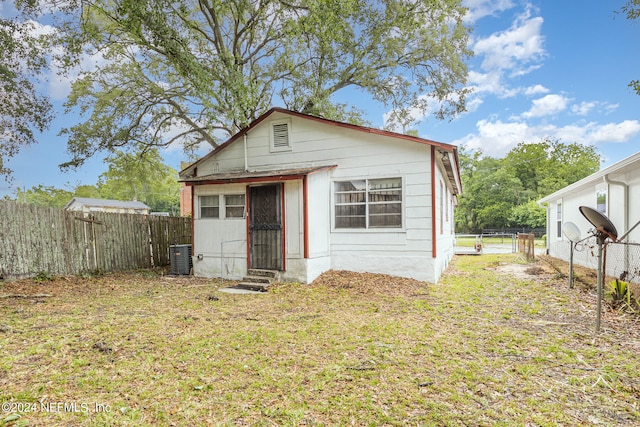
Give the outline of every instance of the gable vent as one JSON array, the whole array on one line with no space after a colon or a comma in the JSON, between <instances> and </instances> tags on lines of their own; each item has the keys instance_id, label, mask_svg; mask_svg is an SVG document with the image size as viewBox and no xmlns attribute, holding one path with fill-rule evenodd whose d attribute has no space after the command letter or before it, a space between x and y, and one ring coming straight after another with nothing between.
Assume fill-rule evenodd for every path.
<instances>
[{"instance_id":1,"label":"gable vent","mask_svg":"<svg viewBox=\"0 0 640 427\"><path fill-rule=\"evenodd\" d=\"M287 148L290 146L289 141L288 123L282 123L278 124L273 124L273 144L274 148Z\"/></svg>"}]
</instances>

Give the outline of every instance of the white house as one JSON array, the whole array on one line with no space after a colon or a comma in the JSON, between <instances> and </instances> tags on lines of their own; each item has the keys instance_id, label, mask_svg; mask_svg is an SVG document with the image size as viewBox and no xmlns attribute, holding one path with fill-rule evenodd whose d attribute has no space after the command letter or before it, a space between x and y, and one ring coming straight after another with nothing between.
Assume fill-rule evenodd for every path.
<instances>
[{"instance_id":1,"label":"white house","mask_svg":"<svg viewBox=\"0 0 640 427\"><path fill-rule=\"evenodd\" d=\"M80 211L85 213L98 212L123 213L148 214L150 207L143 203L138 201L125 201L106 199L87 198L79 197L75 197L65 206L64 210Z\"/></svg>"},{"instance_id":2,"label":"white house","mask_svg":"<svg viewBox=\"0 0 640 427\"><path fill-rule=\"evenodd\" d=\"M193 272L198 276L240 279L250 268L278 270L281 279L308 283L330 268L389 274L436 282L454 254L454 209L461 185L456 146L400 134L328 120L274 107L203 158L181 171L179 179L191 188L193 208Z\"/></svg>"},{"instance_id":3,"label":"white house","mask_svg":"<svg viewBox=\"0 0 640 427\"><path fill-rule=\"evenodd\" d=\"M564 223L571 222L578 226L582 238L588 237L593 227L578 210L581 205L595 209L608 217L617 230L619 239L629 232L623 242L632 244L613 244L608 246L606 267L608 275L619 276L624 273L637 275L632 270L639 267L637 258L633 263L634 253L638 253L638 246L632 245L640 243L640 227L632 229L640 220L640 152L639 152L539 200L539 203L547 207L547 249L551 256L569 261L571 243L561 230ZM592 250L596 243L592 237L579 245L574 253L574 262L592 268L597 266L597 251Z\"/></svg>"}]
</instances>

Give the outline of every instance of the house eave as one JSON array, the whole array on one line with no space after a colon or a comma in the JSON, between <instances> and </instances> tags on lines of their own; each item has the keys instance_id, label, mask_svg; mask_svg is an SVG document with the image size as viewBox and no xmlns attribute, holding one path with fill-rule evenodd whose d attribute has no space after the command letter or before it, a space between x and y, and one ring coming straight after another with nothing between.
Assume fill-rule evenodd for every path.
<instances>
[{"instance_id":1,"label":"house eave","mask_svg":"<svg viewBox=\"0 0 640 427\"><path fill-rule=\"evenodd\" d=\"M253 171L243 171L219 173L181 179L180 182L184 182L187 186L210 185L237 183L246 183L273 182L300 179L311 174L335 168L338 165L325 165L302 168L284 169Z\"/></svg>"}]
</instances>

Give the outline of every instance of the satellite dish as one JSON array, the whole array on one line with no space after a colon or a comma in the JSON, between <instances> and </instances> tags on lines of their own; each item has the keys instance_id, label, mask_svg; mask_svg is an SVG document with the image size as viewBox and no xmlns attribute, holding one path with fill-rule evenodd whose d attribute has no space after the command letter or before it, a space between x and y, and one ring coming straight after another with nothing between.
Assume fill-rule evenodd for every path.
<instances>
[{"instance_id":1,"label":"satellite dish","mask_svg":"<svg viewBox=\"0 0 640 427\"><path fill-rule=\"evenodd\" d=\"M581 234L579 229L577 225L572 222L565 222L562 226L562 231L565 236L571 241L574 242L578 242L581 238Z\"/></svg>"},{"instance_id":2,"label":"satellite dish","mask_svg":"<svg viewBox=\"0 0 640 427\"><path fill-rule=\"evenodd\" d=\"M598 239L604 241L607 237L614 241L616 241L618 234L615 227L605 215L593 209L586 206L580 206L579 209L583 216L595 227L597 232L596 235Z\"/></svg>"}]
</instances>

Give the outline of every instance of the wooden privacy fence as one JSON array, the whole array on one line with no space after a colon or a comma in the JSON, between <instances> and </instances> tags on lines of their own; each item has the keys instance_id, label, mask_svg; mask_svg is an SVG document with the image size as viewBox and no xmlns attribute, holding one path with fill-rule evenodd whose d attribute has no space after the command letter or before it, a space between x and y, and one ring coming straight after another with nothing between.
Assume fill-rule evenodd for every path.
<instances>
[{"instance_id":1,"label":"wooden privacy fence","mask_svg":"<svg viewBox=\"0 0 640 427\"><path fill-rule=\"evenodd\" d=\"M16 278L32 276L41 271L53 275L73 275L85 272L129 270L169 265L169 245L191 243L191 223L189 218L95 212L88 216L82 213L5 201L0 201L0 278Z\"/></svg>"}]
</instances>

